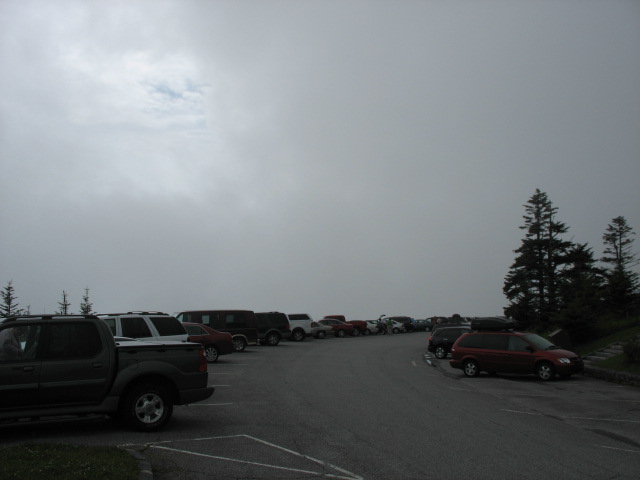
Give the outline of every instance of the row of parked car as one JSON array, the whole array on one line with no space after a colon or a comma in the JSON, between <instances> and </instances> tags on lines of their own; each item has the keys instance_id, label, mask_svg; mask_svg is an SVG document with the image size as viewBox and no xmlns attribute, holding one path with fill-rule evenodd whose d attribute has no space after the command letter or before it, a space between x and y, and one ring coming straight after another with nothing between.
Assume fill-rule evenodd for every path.
<instances>
[{"instance_id":1,"label":"row of parked car","mask_svg":"<svg viewBox=\"0 0 640 480\"><path fill-rule=\"evenodd\" d=\"M208 362L216 362L221 355L244 351L249 344L276 346L284 339L295 341L301 341L308 337L323 338L330 334L338 337L366 335L382 333L398 333L431 330L431 320L417 320L407 316L382 316L377 320L347 320L343 315L328 315L317 321L306 313L286 314L279 312L255 312L248 310L192 310L179 312L173 315L161 312L134 312L103 314L98 316L105 321L116 339L123 342L128 339L174 341L191 341L203 344Z\"/></svg>"},{"instance_id":2,"label":"row of parked car","mask_svg":"<svg viewBox=\"0 0 640 480\"><path fill-rule=\"evenodd\" d=\"M557 375L564 378L583 371L584 367L583 360L575 353L557 346L545 338L533 333L523 333L515 331L515 325L512 320L498 317L474 318L470 322L452 323L445 323L433 330L428 341L428 351L433 353L438 359L445 359L451 353L449 364L452 368L461 369L467 377L476 377L482 370L491 374L501 373L534 374L540 379L545 381L552 380Z\"/></svg>"}]
</instances>

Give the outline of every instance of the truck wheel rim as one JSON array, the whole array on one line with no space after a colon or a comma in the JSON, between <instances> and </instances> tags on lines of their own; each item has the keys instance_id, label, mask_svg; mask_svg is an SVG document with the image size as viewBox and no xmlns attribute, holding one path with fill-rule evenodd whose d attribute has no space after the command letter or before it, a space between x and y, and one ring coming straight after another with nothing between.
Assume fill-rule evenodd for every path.
<instances>
[{"instance_id":1,"label":"truck wheel rim","mask_svg":"<svg viewBox=\"0 0 640 480\"><path fill-rule=\"evenodd\" d=\"M161 418L164 412L164 404L161 397L152 393L141 395L136 403L134 410L137 418L142 422L146 424L151 424L157 421Z\"/></svg>"}]
</instances>

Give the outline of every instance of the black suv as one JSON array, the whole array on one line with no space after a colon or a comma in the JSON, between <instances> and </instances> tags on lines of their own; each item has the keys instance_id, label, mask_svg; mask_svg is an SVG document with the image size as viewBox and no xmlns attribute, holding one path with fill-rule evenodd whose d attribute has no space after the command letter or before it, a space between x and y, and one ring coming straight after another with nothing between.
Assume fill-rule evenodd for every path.
<instances>
[{"instance_id":1,"label":"black suv","mask_svg":"<svg viewBox=\"0 0 640 480\"><path fill-rule=\"evenodd\" d=\"M445 326L436 328L429 337L428 351L434 353L438 359L444 359L451 350L452 346L459 337L466 333L471 332L471 328L469 326L455 325L450 326Z\"/></svg>"},{"instance_id":2,"label":"black suv","mask_svg":"<svg viewBox=\"0 0 640 480\"><path fill-rule=\"evenodd\" d=\"M278 312L256 312L255 315L257 320L258 336L259 341L261 345L277 346L282 338L289 339L291 336L291 331L288 318L286 314Z\"/></svg>"}]
</instances>

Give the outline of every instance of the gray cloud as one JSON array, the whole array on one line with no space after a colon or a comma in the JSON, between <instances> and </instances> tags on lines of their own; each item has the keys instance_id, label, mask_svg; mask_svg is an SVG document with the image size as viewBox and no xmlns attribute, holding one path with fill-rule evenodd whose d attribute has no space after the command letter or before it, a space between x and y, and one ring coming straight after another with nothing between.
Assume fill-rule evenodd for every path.
<instances>
[{"instance_id":1,"label":"gray cloud","mask_svg":"<svg viewBox=\"0 0 640 480\"><path fill-rule=\"evenodd\" d=\"M382 313L419 316L500 314L505 303L501 286L520 241L523 205L538 187L548 194L576 242L588 242L599 256L602 235L611 219L622 214L636 231L640 228L639 158L640 96L640 6L634 2L502 2L479 2L292 2L178 1L132 3L9 1L0 4L0 163L0 223L0 281L13 280L22 306L31 305L33 311L55 311L63 288L76 306L87 285L98 311L219 307L307 311L313 314L343 313L352 318L373 318Z\"/></svg>"}]
</instances>

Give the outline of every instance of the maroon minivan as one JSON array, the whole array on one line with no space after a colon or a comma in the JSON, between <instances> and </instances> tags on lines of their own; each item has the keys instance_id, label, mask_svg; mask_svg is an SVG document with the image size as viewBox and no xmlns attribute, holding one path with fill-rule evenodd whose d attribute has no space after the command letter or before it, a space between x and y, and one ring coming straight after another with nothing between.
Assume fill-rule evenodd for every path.
<instances>
[{"instance_id":1,"label":"maroon minivan","mask_svg":"<svg viewBox=\"0 0 640 480\"><path fill-rule=\"evenodd\" d=\"M539 335L531 333L522 333L511 331L475 331L461 336L455 343L451 351L450 367L462 369L467 377L475 377L482 371L494 373L535 374L542 380L552 380L556 374L566 378L573 374L582 372L584 367L582 359L575 353L562 349Z\"/></svg>"}]
</instances>

